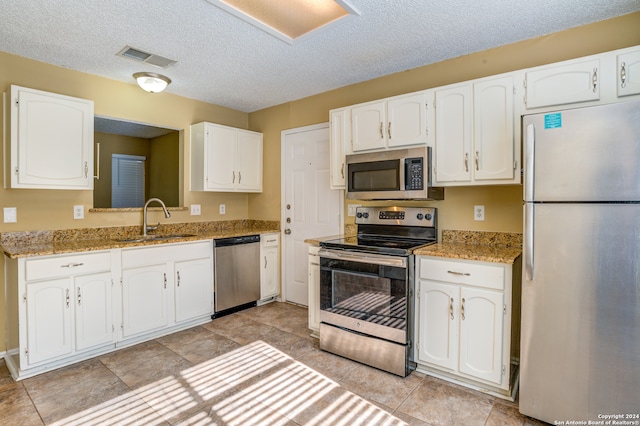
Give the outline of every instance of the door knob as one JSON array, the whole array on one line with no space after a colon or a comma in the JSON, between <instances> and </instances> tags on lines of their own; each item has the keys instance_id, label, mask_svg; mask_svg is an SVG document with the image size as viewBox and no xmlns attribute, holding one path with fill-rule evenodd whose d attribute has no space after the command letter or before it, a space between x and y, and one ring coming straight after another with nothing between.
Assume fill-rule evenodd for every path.
<instances>
[{"instance_id":1,"label":"door knob","mask_svg":"<svg viewBox=\"0 0 640 426\"><path fill-rule=\"evenodd\" d=\"M286 235L290 235L291 234L291 230L289 229L285 229L284 232Z\"/></svg>"}]
</instances>

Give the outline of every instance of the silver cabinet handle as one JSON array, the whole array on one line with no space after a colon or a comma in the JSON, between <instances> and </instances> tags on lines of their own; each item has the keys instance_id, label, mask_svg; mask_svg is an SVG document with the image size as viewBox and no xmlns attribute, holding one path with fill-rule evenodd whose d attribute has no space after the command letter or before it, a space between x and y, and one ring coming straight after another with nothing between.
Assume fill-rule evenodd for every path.
<instances>
[{"instance_id":1,"label":"silver cabinet handle","mask_svg":"<svg viewBox=\"0 0 640 426\"><path fill-rule=\"evenodd\" d=\"M465 167L465 172L469 172L468 157L468 153L465 153L464 163Z\"/></svg>"},{"instance_id":2,"label":"silver cabinet handle","mask_svg":"<svg viewBox=\"0 0 640 426\"><path fill-rule=\"evenodd\" d=\"M470 273L466 273L454 271L448 270L447 273L450 274L460 276L468 276L472 275Z\"/></svg>"},{"instance_id":3,"label":"silver cabinet handle","mask_svg":"<svg viewBox=\"0 0 640 426\"><path fill-rule=\"evenodd\" d=\"M266 270L267 266L267 256L264 256L264 267Z\"/></svg>"},{"instance_id":4,"label":"silver cabinet handle","mask_svg":"<svg viewBox=\"0 0 640 426\"><path fill-rule=\"evenodd\" d=\"M167 278L166 273L163 273L164 281L164 289L168 288L167 287Z\"/></svg>"},{"instance_id":5,"label":"silver cabinet handle","mask_svg":"<svg viewBox=\"0 0 640 426\"><path fill-rule=\"evenodd\" d=\"M343 180L345 177L344 172L344 168L345 164L343 163L342 162L341 169L341 176Z\"/></svg>"},{"instance_id":6,"label":"silver cabinet handle","mask_svg":"<svg viewBox=\"0 0 640 426\"><path fill-rule=\"evenodd\" d=\"M87 178L88 178L88 163L86 160L84 163L84 177Z\"/></svg>"},{"instance_id":7,"label":"silver cabinet handle","mask_svg":"<svg viewBox=\"0 0 640 426\"><path fill-rule=\"evenodd\" d=\"M233 171L232 174L232 183L235 183L235 171Z\"/></svg>"},{"instance_id":8,"label":"silver cabinet handle","mask_svg":"<svg viewBox=\"0 0 640 426\"><path fill-rule=\"evenodd\" d=\"M626 87L626 79L627 75L626 68L626 63L624 62L621 63L620 73L620 77L621 87L624 88Z\"/></svg>"},{"instance_id":9,"label":"silver cabinet handle","mask_svg":"<svg viewBox=\"0 0 640 426\"><path fill-rule=\"evenodd\" d=\"M455 319L454 318L453 306L454 300L453 298L450 298L450 304L449 309L451 320Z\"/></svg>"},{"instance_id":10,"label":"silver cabinet handle","mask_svg":"<svg viewBox=\"0 0 640 426\"><path fill-rule=\"evenodd\" d=\"M79 287L77 287L77 302L80 307L81 304L81 288Z\"/></svg>"},{"instance_id":11,"label":"silver cabinet handle","mask_svg":"<svg viewBox=\"0 0 640 426\"><path fill-rule=\"evenodd\" d=\"M391 122L389 122L388 125L388 138L390 139L392 138L391 133Z\"/></svg>"},{"instance_id":12,"label":"silver cabinet handle","mask_svg":"<svg viewBox=\"0 0 640 426\"><path fill-rule=\"evenodd\" d=\"M466 299L462 298L461 311L461 319L464 320L465 320L465 300Z\"/></svg>"},{"instance_id":13,"label":"silver cabinet handle","mask_svg":"<svg viewBox=\"0 0 640 426\"><path fill-rule=\"evenodd\" d=\"M82 266L85 264L83 263L71 263L64 265L60 265L60 267L65 268L72 268Z\"/></svg>"},{"instance_id":14,"label":"silver cabinet handle","mask_svg":"<svg viewBox=\"0 0 640 426\"><path fill-rule=\"evenodd\" d=\"M597 90L598 77L597 74L598 69L594 67L593 72L592 79L593 89L594 94Z\"/></svg>"},{"instance_id":15,"label":"silver cabinet handle","mask_svg":"<svg viewBox=\"0 0 640 426\"><path fill-rule=\"evenodd\" d=\"M379 129L380 133L380 137L381 139L384 138L383 126L383 122L380 122L380 127Z\"/></svg>"},{"instance_id":16,"label":"silver cabinet handle","mask_svg":"<svg viewBox=\"0 0 640 426\"><path fill-rule=\"evenodd\" d=\"M479 152L477 151L475 151L475 167L476 171L479 171Z\"/></svg>"},{"instance_id":17,"label":"silver cabinet handle","mask_svg":"<svg viewBox=\"0 0 640 426\"><path fill-rule=\"evenodd\" d=\"M69 308L70 306L70 293L69 289L66 289L66 307Z\"/></svg>"},{"instance_id":18,"label":"silver cabinet handle","mask_svg":"<svg viewBox=\"0 0 640 426\"><path fill-rule=\"evenodd\" d=\"M179 271L176 272L177 280L177 285L179 288L180 284L180 276Z\"/></svg>"},{"instance_id":19,"label":"silver cabinet handle","mask_svg":"<svg viewBox=\"0 0 640 426\"><path fill-rule=\"evenodd\" d=\"M239 180L238 182L240 185L241 181L241 172L240 171L238 172Z\"/></svg>"}]
</instances>

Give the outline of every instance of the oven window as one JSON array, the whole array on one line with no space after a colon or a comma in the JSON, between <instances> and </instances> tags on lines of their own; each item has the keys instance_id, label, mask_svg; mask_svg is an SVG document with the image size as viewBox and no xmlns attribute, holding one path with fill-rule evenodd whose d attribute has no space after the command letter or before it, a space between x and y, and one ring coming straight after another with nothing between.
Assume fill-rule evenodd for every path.
<instances>
[{"instance_id":1,"label":"oven window","mask_svg":"<svg viewBox=\"0 0 640 426\"><path fill-rule=\"evenodd\" d=\"M349 191L391 191L400 189L399 172L399 160L389 160L374 162L349 164Z\"/></svg>"},{"instance_id":2,"label":"oven window","mask_svg":"<svg viewBox=\"0 0 640 426\"><path fill-rule=\"evenodd\" d=\"M321 258L320 297L320 309L335 314L366 321L389 327L404 330L407 325L407 268L394 267L332 259Z\"/></svg>"}]
</instances>

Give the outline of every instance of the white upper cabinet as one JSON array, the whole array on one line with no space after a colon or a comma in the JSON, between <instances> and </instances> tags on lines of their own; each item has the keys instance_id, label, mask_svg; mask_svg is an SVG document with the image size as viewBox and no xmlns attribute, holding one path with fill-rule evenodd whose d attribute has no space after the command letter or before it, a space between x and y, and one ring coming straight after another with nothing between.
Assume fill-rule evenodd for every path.
<instances>
[{"instance_id":1,"label":"white upper cabinet","mask_svg":"<svg viewBox=\"0 0 640 426\"><path fill-rule=\"evenodd\" d=\"M261 133L244 130L205 122L191 125L191 191L241 192L262 192L263 135Z\"/></svg>"},{"instance_id":2,"label":"white upper cabinet","mask_svg":"<svg viewBox=\"0 0 640 426\"><path fill-rule=\"evenodd\" d=\"M527 109L600 100L600 82L601 78L599 57L587 60L568 61L561 64L541 67L526 72L525 79L526 92L525 97L525 105Z\"/></svg>"},{"instance_id":3,"label":"white upper cabinet","mask_svg":"<svg viewBox=\"0 0 640 426\"><path fill-rule=\"evenodd\" d=\"M617 96L640 95L640 48L634 51L630 51L616 56L617 62Z\"/></svg>"},{"instance_id":4,"label":"white upper cabinet","mask_svg":"<svg viewBox=\"0 0 640 426\"><path fill-rule=\"evenodd\" d=\"M427 91L414 93L354 106L351 109L351 149L347 152L355 152L376 150L423 144L427 144L427 120L426 107Z\"/></svg>"},{"instance_id":5,"label":"white upper cabinet","mask_svg":"<svg viewBox=\"0 0 640 426\"><path fill-rule=\"evenodd\" d=\"M5 187L18 188L93 190L93 137L94 105L92 101L11 85L10 96L10 139L8 149L11 153L5 160Z\"/></svg>"},{"instance_id":6,"label":"white upper cabinet","mask_svg":"<svg viewBox=\"0 0 640 426\"><path fill-rule=\"evenodd\" d=\"M435 160L434 177L435 185L442 186L462 185L515 184L520 182L520 175L516 171L519 160L519 142L516 137L516 130L519 116L515 115L514 104L514 76L508 75L503 77L484 79L435 90L435 119L436 123L435 140Z\"/></svg>"},{"instance_id":7,"label":"white upper cabinet","mask_svg":"<svg viewBox=\"0 0 640 426\"><path fill-rule=\"evenodd\" d=\"M330 185L332 189L345 189L346 163L346 154L345 147L350 145L351 137L351 122L350 117L351 111L348 107L336 110L330 110L330 172L331 180Z\"/></svg>"}]
</instances>

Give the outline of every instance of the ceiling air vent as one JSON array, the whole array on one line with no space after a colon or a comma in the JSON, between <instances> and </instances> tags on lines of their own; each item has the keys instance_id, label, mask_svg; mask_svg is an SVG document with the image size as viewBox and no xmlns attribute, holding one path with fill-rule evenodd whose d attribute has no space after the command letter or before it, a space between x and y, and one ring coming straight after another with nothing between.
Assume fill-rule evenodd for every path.
<instances>
[{"instance_id":1,"label":"ceiling air vent","mask_svg":"<svg viewBox=\"0 0 640 426\"><path fill-rule=\"evenodd\" d=\"M126 46L118 52L117 55L118 56L156 66L156 67L165 68L178 62L158 55L148 53L138 49Z\"/></svg>"}]
</instances>

